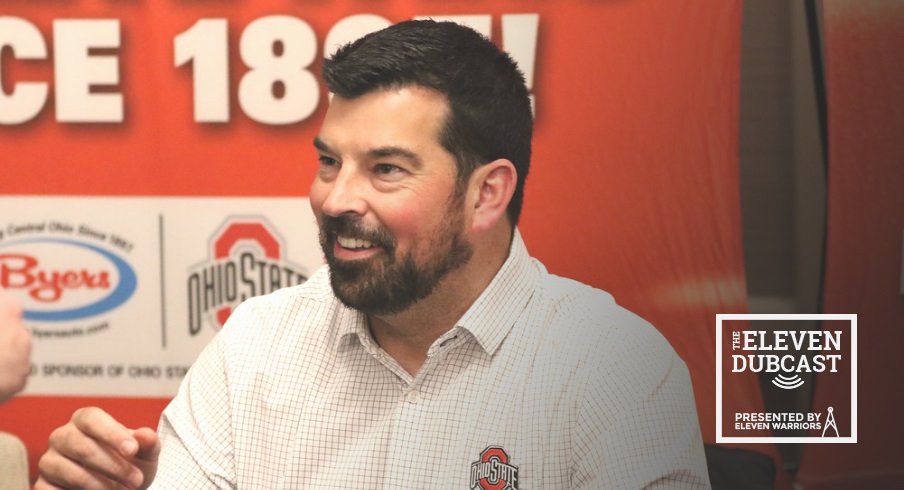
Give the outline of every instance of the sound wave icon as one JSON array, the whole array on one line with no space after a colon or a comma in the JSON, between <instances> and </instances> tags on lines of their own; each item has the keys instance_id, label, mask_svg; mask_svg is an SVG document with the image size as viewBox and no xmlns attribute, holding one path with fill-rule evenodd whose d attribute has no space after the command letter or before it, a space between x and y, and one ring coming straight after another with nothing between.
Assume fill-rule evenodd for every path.
<instances>
[{"instance_id":1,"label":"sound wave icon","mask_svg":"<svg viewBox=\"0 0 904 490\"><path fill-rule=\"evenodd\" d=\"M804 381L796 374L792 376L787 377L779 373L772 381L773 384L778 387L784 389L789 390L797 388L803 385Z\"/></svg>"}]
</instances>

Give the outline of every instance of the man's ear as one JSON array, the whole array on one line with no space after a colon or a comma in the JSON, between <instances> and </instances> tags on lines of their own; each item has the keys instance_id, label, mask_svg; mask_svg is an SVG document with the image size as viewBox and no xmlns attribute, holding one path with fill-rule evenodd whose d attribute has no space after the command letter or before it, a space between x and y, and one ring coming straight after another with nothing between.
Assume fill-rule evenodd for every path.
<instances>
[{"instance_id":1,"label":"man's ear","mask_svg":"<svg viewBox=\"0 0 904 490\"><path fill-rule=\"evenodd\" d=\"M469 202L473 208L471 227L472 231L485 231L496 225L500 219L506 219L506 212L515 190L517 183L517 172L511 161L504 159L499 159L478 167L472 174L469 183Z\"/></svg>"}]
</instances>

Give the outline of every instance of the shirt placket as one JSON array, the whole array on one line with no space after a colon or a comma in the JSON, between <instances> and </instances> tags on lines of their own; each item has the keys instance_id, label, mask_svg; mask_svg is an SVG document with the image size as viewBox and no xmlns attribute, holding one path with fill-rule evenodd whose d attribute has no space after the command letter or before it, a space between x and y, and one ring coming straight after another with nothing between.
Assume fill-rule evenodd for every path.
<instances>
[{"instance_id":1,"label":"shirt placket","mask_svg":"<svg viewBox=\"0 0 904 490\"><path fill-rule=\"evenodd\" d=\"M433 407L430 394L440 389L436 384L442 382L442 376L437 376L438 370L443 369L443 357L462 343L463 339L459 329L454 329L438 339L429 350L427 359L415 377L411 378L407 373L399 378L400 393L397 406L393 414L392 434L390 438L390 452L384 480L392 487L397 484L406 484L410 488L434 488L437 482L436 477L438 451L435 442L425 435L430 433L430 427L426 427L427 413L438 407Z\"/></svg>"}]
</instances>

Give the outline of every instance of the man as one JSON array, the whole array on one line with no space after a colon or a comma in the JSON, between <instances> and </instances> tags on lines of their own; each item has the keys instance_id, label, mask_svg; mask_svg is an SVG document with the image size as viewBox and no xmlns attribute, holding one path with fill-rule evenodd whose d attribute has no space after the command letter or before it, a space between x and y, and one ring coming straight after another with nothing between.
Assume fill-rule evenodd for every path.
<instances>
[{"instance_id":1,"label":"man","mask_svg":"<svg viewBox=\"0 0 904 490\"><path fill-rule=\"evenodd\" d=\"M449 23L411 21L371 34L339 50L324 66L324 79L334 95L315 143L321 165L309 194L327 264L304 284L245 302L200 356L161 418L158 437L148 428L129 430L98 409L84 409L51 436L51 447L41 460L38 487L117 488L114 483L138 488L218 488L698 488L708 486L700 433L687 368L657 331L597 289L550 275L528 253L516 228L529 166L532 117L525 82L510 58L472 30Z\"/></svg>"},{"instance_id":2,"label":"man","mask_svg":"<svg viewBox=\"0 0 904 490\"><path fill-rule=\"evenodd\" d=\"M6 401L24 388L31 369L30 363L31 339L29 332L22 323L22 307L6 294L0 291L0 402Z\"/></svg>"}]
</instances>

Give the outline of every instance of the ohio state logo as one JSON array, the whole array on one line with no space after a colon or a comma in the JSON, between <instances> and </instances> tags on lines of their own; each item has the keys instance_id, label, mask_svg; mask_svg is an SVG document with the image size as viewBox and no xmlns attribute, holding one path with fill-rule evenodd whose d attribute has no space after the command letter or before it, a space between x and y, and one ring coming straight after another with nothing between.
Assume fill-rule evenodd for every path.
<instances>
[{"instance_id":1,"label":"ohio state logo","mask_svg":"<svg viewBox=\"0 0 904 490\"><path fill-rule=\"evenodd\" d=\"M496 446L488 446L480 455L480 460L472 463L470 474L470 484L469 488L487 490L518 490L518 467L509 463L509 457L503 448Z\"/></svg>"},{"instance_id":2,"label":"ohio state logo","mask_svg":"<svg viewBox=\"0 0 904 490\"><path fill-rule=\"evenodd\" d=\"M289 262L285 257L282 239L263 218L229 218L211 237L209 259L192 268L187 280L188 293L189 331L193 336L200 331L202 323L206 320L218 328L225 324L234 307L247 298L269 293L283 287L300 284L307 280L307 276L300 267Z\"/></svg>"}]
</instances>

